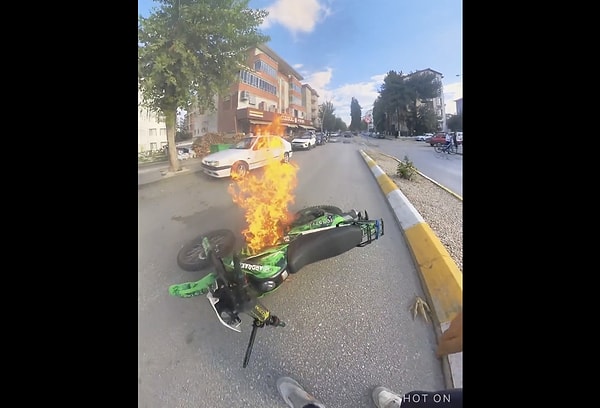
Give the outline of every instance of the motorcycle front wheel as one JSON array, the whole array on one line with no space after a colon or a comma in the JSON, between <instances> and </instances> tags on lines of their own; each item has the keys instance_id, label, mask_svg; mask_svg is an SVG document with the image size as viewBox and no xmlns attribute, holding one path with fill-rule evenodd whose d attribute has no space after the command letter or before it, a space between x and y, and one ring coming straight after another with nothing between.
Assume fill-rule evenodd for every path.
<instances>
[{"instance_id":1,"label":"motorcycle front wheel","mask_svg":"<svg viewBox=\"0 0 600 408\"><path fill-rule=\"evenodd\" d=\"M210 259L205 252L202 243L204 236L208 238L212 246L218 245L221 257L229 255L233 250L235 242L235 237L232 231L227 229L219 229L202 234L185 244L178 253L177 258L177 263L180 268L187 271L198 271L210 265Z\"/></svg>"},{"instance_id":2,"label":"motorcycle front wheel","mask_svg":"<svg viewBox=\"0 0 600 408\"><path fill-rule=\"evenodd\" d=\"M295 213L294 220L291 225L292 227L302 225L310 222L319 217L323 215L323 211L324 212L340 215L344 212L339 208L335 206L327 205L318 205L305 208Z\"/></svg>"}]
</instances>

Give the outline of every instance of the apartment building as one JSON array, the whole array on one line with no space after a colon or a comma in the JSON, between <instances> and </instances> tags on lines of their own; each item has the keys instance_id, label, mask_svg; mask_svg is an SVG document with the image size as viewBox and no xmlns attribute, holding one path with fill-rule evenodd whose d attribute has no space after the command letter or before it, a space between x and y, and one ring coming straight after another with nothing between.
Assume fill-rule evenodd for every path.
<instances>
[{"instance_id":1,"label":"apartment building","mask_svg":"<svg viewBox=\"0 0 600 408\"><path fill-rule=\"evenodd\" d=\"M440 94L440 95L434 98L419 102L418 104L424 103L428 104L432 108L436 115L438 119L438 131L447 131L447 119L445 111L445 103L444 98L443 87ZM419 75L425 73L433 73L441 81L443 78L443 74L434 70L427 68L428 69L419 70L414 72L410 74L406 74L405 77L409 77L415 75ZM405 123L401 123L399 127L400 131L403 132L409 131Z\"/></svg>"},{"instance_id":2,"label":"apartment building","mask_svg":"<svg viewBox=\"0 0 600 408\"><path fill-rule=\"evenodd\" d=\"M317 92L311 86L307 84L302 84L302 103L306 110L306 117L312 124L316 128L320 128L322 118L319 117L319 105L318 100L319 96Z\"/></svg>"},{"instance_id":3,"label":"apartment building","mask_svg":"<svg viewBox=\"0 0 600 408\"><path fill-rule=\"evenodd\" d=\"M462 97L455 100L456 112L457 115L462 115L463 98Z\"/></svg>"},{"instance_id":4,"label":"apartment building","mask_svg":"<svg viewBox=\"0 0 600 408\"><path fill-rule=\"evenodd\" d=\"M158 150L167 144L166 123L156 113L152 112L145 108L141 107L142 95L138 90L138 152L153 151Z\"/></svg>"},{"instance_id":5,"label":"apartment building","mask_svg":"<svg viewBox=\"0 0 600 408\"><path fill-rule=\"evenodd\" d=\"M310 129L315 129L314 118L318 109L318 93L302 84L304 78L264 43L248 51L247 66L239 71L239 76L226 94L216 96L215 111L207 111L200 109L190 112L188 128L194 137L203 135L208 132L229 133L252 133L257 134L266 132L283 136Z\"/></svg>"}]
</instances>

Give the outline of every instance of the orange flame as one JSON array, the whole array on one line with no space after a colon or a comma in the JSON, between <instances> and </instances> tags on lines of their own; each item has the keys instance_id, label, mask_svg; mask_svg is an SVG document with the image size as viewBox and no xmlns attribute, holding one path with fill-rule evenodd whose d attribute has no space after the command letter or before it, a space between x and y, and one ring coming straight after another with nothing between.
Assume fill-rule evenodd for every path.
<instances>
[{"instance_id":1,"label":"orange flame","mask_svg":"<svg viewBox=\"0 0 600 408\"><path fill-rule=\"evenodd\" d=\"M229 185L228 190L236 204L245 210L245 217L248 227L241 232L245 236L247 249L250 253L255 254L264 248L279 244L284 234L283 228L291 219L293 215L288 210L288 205L293 204L295 200L293 192L297 184L297 176L298 167L294 162L284 163L277 159L272 159L263 168L262 172L251 172L240 179L236 179Z\"/></svg>"},{"instance_id":2,"label":"orange flame","mask_svg":"<svg viewBox=\"0 0 600 408\"><path fill-rule=\"evenodd\" d=\"M275 116L277 117L268 125L253 125L251 130L254 135L278 135L283 137L285 130L285 126L281 125L279 116Z\"/></svg>"}]
</instances>

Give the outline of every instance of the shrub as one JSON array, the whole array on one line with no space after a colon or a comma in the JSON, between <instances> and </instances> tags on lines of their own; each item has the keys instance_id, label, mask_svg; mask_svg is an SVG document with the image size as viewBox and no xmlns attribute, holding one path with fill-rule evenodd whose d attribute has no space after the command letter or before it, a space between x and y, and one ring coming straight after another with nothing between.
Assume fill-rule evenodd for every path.
<instances>
[{"instance_id":1,"label":"shrub","mask_svg":"<svg viewBox=\"0 0 600 408\"><path fill-rule=\"evenodd\" d=\"M416 168L405 154L403 161L399 162L397 166L396 175L404 179L413 180L416 173Z\"/></svg>"}]
</instances>

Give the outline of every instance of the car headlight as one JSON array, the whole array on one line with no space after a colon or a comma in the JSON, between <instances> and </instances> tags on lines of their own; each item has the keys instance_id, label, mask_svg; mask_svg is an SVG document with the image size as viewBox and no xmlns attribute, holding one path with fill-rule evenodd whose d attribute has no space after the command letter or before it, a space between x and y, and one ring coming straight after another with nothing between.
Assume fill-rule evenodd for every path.
<instances>
[{"instance_id":1,"label":"car headlight","mask_svg":"<svg viewBox=\"0 0 600 408\"><path fill-rule=\"evenodd\" d=\"M205 160L204 163L209 166L218 167L219 165L219 161L213 160Z\"/></svg>"}]
</instances>

